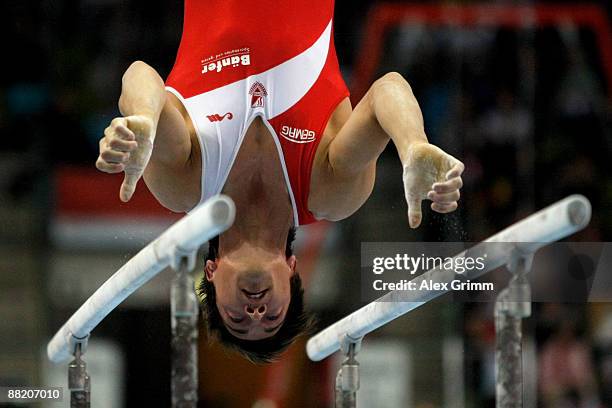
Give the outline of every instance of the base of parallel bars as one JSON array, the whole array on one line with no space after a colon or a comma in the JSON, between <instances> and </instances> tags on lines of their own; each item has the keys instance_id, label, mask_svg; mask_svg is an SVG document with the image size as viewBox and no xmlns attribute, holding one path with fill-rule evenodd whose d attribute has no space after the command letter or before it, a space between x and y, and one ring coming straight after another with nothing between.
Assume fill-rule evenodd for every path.
<instances>
[{"instance_id":1,"label":"base of parallel bars","mask_svg":"<svg viewBox=\"0 0 612 408\"><path fill-rule=\"evenodd\" d=\"M171 380L172 408L196 408L198 400L198 365L197 342L198 337L197 322L199 308L194 286L194 280L190 272L191 262L185 257L180 260L176 275L172 283L171 292L172 361Z\"/></svg>"},{"instance_id":2,"label":"base of parallel bars","mask_svg":"<svg viewBox=\"0 0 612 408\"><path fill-rule=\"evenodd\" d=\"M359 364L356 359L356 355L360 349L361 339L353 341L346 338L341 341L341 349L346 357L337 373L335 385L335 408L356 408L357 394L360 385L359 372Z\"/></svg>"},{"instance_id":3,"label":"base of parallel bars","mask_svg":"<svg viewBox=\"0 0 612 408\"><path fill-rule=\"evenodd\" d=\"M86 364L82 358L82 347L81 343L75 343L74 360L69 364L68 373L68 386L70 393L70 408L90 408L90 378L86 370Z\"/></svg>"},{"instance_id":4,"label":"base of parallel bars","mask_svg":"<svg viewBox=\"0 0 612 408\"><path fill-rule=\"evenodd\" d=\"M503 313L499 313L496 317L496 408L519 408L523 406L523 383L522 360L522 334L521 327L522 319Z\"/></svg>"},{"instance_id":5,"label":"base of parallel bars","mask_svg":"<svg viewBox=\"0 0 612 408\"><path fill-rule=\"evenodd\" d=\"M523 379L522 356L522 319L529 317L531 313L531 290L526 276L531 267L533 254L514 257L507 267L513 275L508 286L498 296L495 307L496 352L495 356L496 386L496 408L521 408L523 404Z\"/></svg>"}]
</instances>

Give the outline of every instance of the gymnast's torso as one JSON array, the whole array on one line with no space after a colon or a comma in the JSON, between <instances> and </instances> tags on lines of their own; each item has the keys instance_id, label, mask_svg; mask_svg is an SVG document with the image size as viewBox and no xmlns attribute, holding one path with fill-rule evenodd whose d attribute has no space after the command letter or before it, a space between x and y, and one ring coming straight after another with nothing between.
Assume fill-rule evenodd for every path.
<instances>
[{"instance_id":1,"label":"gymnast's torso","mask_svg":"<svg viewBox=\"0 0 612 408\"><path fill-rule=\"evenodd\" d=\"M333 41L333 0L279 2L273 1L247 2L236 0L218 0L212 1L186 0L183 34L174 66L166 81L167 90L180 100L192 125L200 148L202 172L200 202L205 200L223 190L250 127L255 120L262 123L273 139L272 150L261 150L261 160L271 160L265 154L274 154L273 162L279 161L293 211L295 225L313 222L315 218L308 208L308 199L313 161L327 124L336 107L348 96L348 90L340 74Z\"/></svg>"}]
</instances>

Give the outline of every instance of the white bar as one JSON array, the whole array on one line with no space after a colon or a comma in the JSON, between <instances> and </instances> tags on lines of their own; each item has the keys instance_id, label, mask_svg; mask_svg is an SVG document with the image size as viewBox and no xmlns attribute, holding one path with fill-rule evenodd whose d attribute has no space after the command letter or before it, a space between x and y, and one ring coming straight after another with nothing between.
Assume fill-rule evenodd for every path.
<instances>
[{"instance_id":1,"label":"white bar","mask_svg":"<svg viewBox=\"0 0 612 408\"><path fill-rule=\"evenodd\" d=\"M481 271L473 270L462 275L465 278L471 279L476 278L507 263L513 256L532 253L547 244L568 236L584 228L591 219L591 204L583 195L573 195L547 207L499 232L488 239L454 257L476 256L487 253L485 268ZM370 332L449 291L406 291L396 290L386 294L328 327L310 339L307 344L306 349L309 358L314 361L319 361L340 349L340 343L346 338L357 341ZM450 282L458 277L453 270L433 269L413 279L418 288L421 281L430 280L437 282ZM493 242L497 245L487 245Z\"/></svg>"},{"instance_id":2,"label":"white bar","mask_svg":"<svg viewBox=\"0 0 612 408\"><path fill-rule=\"evenodd\" d=\"M55 335L47 346L47 355L52 362L61 362L71 358L75 342L88 337L90 332L121 302L165 268L176 264L181 257L193 255L203 243L225 231L232 225L235 217L235 205L228 196L219 195L209 199L173 225L138 253L106 281L70 318Z\"/></svg>"}]
</instances>

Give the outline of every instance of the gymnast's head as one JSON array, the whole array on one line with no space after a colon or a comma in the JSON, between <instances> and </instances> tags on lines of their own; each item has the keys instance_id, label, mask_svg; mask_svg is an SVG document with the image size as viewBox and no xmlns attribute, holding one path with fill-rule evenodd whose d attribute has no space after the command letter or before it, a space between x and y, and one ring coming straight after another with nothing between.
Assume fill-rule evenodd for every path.
<instances>
[{"instance_id":1,"label":"gymnast's head","mask_svg":"<svg viewBox=\"0 0 612 408\"><path fill-rule=\"evenodd\" d=\"M296 259L292 251L292 244L295 238L295 228L290 228L284 252L277 253L245 243L237 246L232 245L232 250L227 252L220 250L219 236L209 241L209 251L206 258L205 273L198 287L198 292L209 336L219 341L225 346L238 352L254 363L265 363L273 361L299 336L307 333L313 327L313 318L304 311L303 289L300 277L296 270Z\"/></svg>"}]
</instances>

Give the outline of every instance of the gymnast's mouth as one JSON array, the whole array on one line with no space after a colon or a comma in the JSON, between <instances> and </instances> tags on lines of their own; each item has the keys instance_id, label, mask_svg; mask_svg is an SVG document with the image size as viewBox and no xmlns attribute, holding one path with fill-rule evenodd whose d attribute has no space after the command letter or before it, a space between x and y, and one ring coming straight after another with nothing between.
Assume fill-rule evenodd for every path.
<instances>
[{"instance_id":1,"label":"gymnast's mouth","mask_svg":"<svg viewBox=\"0 0 612 408\"><path fill-rule=\"evenodd\" d=\"M269 290L270 289L266 289L256 292L251 292L244 289L242 289L242 291L245 295L247 298L257 300L262 299Z\"/></svg>"}]
</instances>

